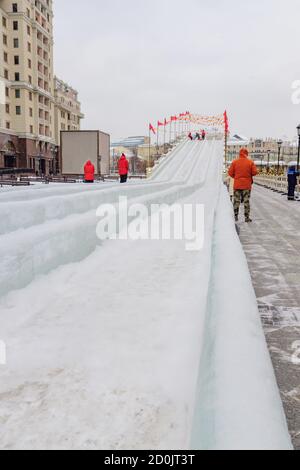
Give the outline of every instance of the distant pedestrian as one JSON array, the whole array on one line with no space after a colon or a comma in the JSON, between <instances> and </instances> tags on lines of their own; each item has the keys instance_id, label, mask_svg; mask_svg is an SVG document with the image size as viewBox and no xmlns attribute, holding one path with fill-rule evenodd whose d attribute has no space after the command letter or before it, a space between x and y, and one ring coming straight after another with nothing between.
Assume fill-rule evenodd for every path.
<instances>
[{"instance_id":1,"label":"distant pedestrian","mask_svg":"<svg viewBox=\"0 0 300 470\"><path fill-rule=\"evenodd\" d=\"M122 184L127 182L129 169L129 163L124 153L121 156L121 157L118 164L120 179L120 181Z\"/></svg>"},{"instance_id":2,"label":"distant pedestrian","mask_svg":"<svg viewBox=\"0 0 300 470\"><path fill-rule=\"evenodd\" d=\"M85 183L94 183L95 175L95 168L91 161L89 160L88 160L85 165L84 168L84 179Z\"/></svg>"},{"instance_id":3,"label":"distant pedestrian","mask_svg":"<svg viewBox=\"0 0 300 470\"><path fill-rule=\"evenodd\" d=\"M204 130L202 130L202 139L203 141L206 140L206 131Z\"/></svg>"},{"instance_id":4,"label":"distant pedestrian","mask_svg":"<svg viewBox=\"0 0 300 470\"><path fill-rule=\"evenodd\" d=\"M196 140L200 141L201 139L200 133L198 131L196 134L195 140Z\"/></svg>"},{"instance_id":5,"label":"distant pedestrian","mask_svg":"<svg viewBox=\"0 0 300 470\"><path fill-rule=\"evenodd\" d=\"M288 200L290 201L294 201L295 199L295 191L297 184L297 178L299 175L299 170L298 172L295 166L290 166L288 170Z\"/></svg>"},{"instance_id":6,"label":"distant pedestrian","mask_svg":"<svg viewBox=\"0 0 300 470\"><path fill-rule=\"evenodd\" d=\"M251 192L253 183L253 179L258 173L257 169L254 162L248 158L249 153L247 149L241 149L239 159L235 160L232 164L230 168L228 173L231 178L234 178L234 206L235 220L238 221L239 215L239 210L242 199L244 203L245 216L245 220L247 223L252 222L250 215L250 204Z\"/></svg>"},{"instance_id":7,"label":"distant pedestrian","mask_svg":"<svg viewBox=\"0 0 300 470\"><path fill-rule=\"evenodd\" d=\"M191 132L188 134L188 138L192 141L193 141L193 136Z\"/></svg>"}]
</instances>

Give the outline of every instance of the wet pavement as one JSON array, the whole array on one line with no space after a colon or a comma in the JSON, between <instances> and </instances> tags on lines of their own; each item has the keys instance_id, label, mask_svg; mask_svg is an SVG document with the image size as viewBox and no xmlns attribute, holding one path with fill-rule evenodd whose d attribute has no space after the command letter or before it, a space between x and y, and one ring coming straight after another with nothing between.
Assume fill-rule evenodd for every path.
<instances>
[{"instance_id":1,"label":"wet pavement","mask_svg":"<svg viewBox=\"0 0 300 470\"><path fill-rule=\"evenodd\" d=\"M240 236L247 258L256 293L268 344L283 402L295 449L300 450L300 255L300 202L288 202L286 197L255 185L252 196L252 213L253 223L249 225L242 222L244 218L241 212L239 227Z\"/></svg>"}]
</instances>

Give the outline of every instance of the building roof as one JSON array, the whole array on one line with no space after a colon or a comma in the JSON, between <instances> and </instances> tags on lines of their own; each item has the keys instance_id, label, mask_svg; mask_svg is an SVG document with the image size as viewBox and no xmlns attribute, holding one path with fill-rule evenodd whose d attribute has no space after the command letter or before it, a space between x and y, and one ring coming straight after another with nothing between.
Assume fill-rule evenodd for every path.
<instances>
[{"instance_id":1,"label":"building roof","mask_svg":"<svg viewBox=\"0 0 300 470\"><path fill-rule=\"evenodd\" d=\"M145 144L145 139L147 139L143 136L132 136L134 137L129 137L112 142L111 147L119 147L132 148L137 147L141 145Z\"/></svg>"},{"instance_id":2,"label":"building roof","mask_svg":"<svg viewBox=\"0 0 300 470\"><path fill-rule=\"evenodd\" d=\"M250 139L244 136L238 134L234 134L230 139L228 143L228 145L239 145L243 146L244 145L248 145L250 141Z\"/></svg>"}]
</instances>

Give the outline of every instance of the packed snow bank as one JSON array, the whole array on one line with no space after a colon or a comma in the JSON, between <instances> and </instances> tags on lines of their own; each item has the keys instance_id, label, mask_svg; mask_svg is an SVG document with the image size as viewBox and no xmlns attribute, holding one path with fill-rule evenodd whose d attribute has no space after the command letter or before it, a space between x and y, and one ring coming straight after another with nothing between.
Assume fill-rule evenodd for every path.
<instances>
[{"instance_id":1,"label":"packed snow bank","mask_svg":"<svg viewBox=\"0 0 300 470\"><path fill-rule=\"evenodd\" d=\"M45 187L46 197L41 191L39 200L29 198L25 202L16 201L0 205L0 235L2 232L0 250L0 295L5 295L11 290L25 287L37 276L46 274L52 270L62 265L82 260L91 254L101 244L96 235L97 222L96 211L101 204L108 204L117 205L120 196L127 196L129 204L142 203L148 206L152 204L172 204L179 200L192 194L200 188L205 182L210 162L201 151L203 147L199 145L195 146L187 143L174 151L179 168L185 163L188 167L184 173L181 169L181 177L179 181L153 181L149 183L118 186L96 190L89 190L69 195L67 187L64 196L49 196L49 189ZM175 176L173 169L168 176ZM211 148L216 151L217 145Z\"/></svg>"},{"instance_id":2,"label":"packed snow bank","mask_svg":"<svg viewBox=\"0 0 300 470\"><path fill-rule=\"evenodd\" d=\"M203 350L199 372L199 380L196 398L196 408L192 444L193 449L244 450L250 449L265 450L290 450L292 446L281 401L263 331L246 259L235 231L232 207L225 189L221 194L216 216L213 240L211 275Z\"/></svg>"},{"instance_id":3,"label":"packed snow bank","mask_svg":"<svg viewBox=\"0 0 300 470\"><path fill-rule=\"evenodd\" d=\"M221 142L198 143L186 142L175 150L156 177L137 185L105 187L101 190L82 187L82 195L62 188L61 197L53 197L48 189L28 191L25 205L19 198L13 198L11 208L18 208L18 222L13 217L1 237L0 304L1 338L7 345L7 366L0 369L0 442L3 449L49 449L187 449L190 443L195 409L196 413L192 442L194 448L289 448L290 444L280 401L262 331L246 262L235 232L228 196L223 193L220 200L223 146ZM107 241L97 247L95 205L99 202L114 202L126 192L131 203L165 203L182 202L205 205L205 248L199 252L187 252L184 241ZM29 213L22 217L22 210Z\"/></svg>"}]
</instances>

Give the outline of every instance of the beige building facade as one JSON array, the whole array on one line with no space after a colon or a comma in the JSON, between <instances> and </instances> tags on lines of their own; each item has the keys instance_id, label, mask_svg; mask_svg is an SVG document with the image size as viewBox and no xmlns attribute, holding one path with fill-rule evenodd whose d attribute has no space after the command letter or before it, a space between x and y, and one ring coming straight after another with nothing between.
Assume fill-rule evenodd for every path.
<instances>
[{"instance_id":1,"label":"beige building facade","mask_svg":"<svg viewBox=\"0 0 300 470\"><path fill-rule=\"evenodd\" d=\"M81 120L85 117L81 112L81 105L78 99L78 92L66 83L54 76L54 87L55 109L55 141L60 147L60 131L79 131L81 126Z\"/></svg>"},{"instance_id":2,"label":"beige building facade","mask_svg":"<svg viewBox=\"0 0 300 470\"><path fill-rule=\"evenodd\" d=\"M34 171L42 174L55 173L59 170L57 166L59 149L59 133L62 127L72 125L62 118L58 118L61 112L60 101L60 92L55 89L61 81L55 79L53 68L53 19L52 0L0 0L0 150L0 168L30 168ZM75 120L80 127L80 121L77 114L70 112L70 121ZM75 106L80 108L76 91L72 90L66 94L76 95ZM71 96L65 107L70 111Z\"/></svg>"},{"instance_id":3,"label":"beige building facade","mask_svg":"<svg viewBox=\"0 0 300 470\"><path fill-rule=\"evenodd\" d=\"M254 161L263 162L277 163L279 154L278 140L269 138L270 139L251 139L246 142L229 142L227 154L229 163L235 159L238 158L241 148L245 148L249 151L249 155ZM296 142L283 141L280 150L280 161L283 161L287 163L296 159L298 154L298 146Z\"/></svg>"}]
</instances>

